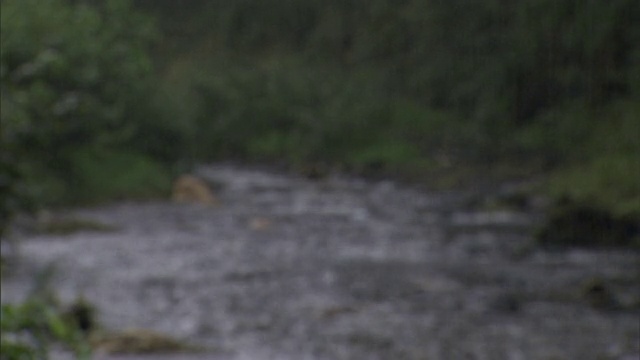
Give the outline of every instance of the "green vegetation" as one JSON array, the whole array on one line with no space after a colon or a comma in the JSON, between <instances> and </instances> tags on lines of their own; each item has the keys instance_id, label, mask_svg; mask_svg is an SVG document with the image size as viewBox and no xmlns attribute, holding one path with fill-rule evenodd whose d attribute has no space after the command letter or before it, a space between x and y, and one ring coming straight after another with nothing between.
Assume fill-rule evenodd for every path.
<instances>
[{"instance_id":1,"label":"green vegetation","mask_svg":"<svg viewBox=\"0 0 640 360\"><path fill-rule=\"evenodd\" d=\"M149 50L156 33L150 19L132 10L126 1L106 1L99 7L81 3L75 5L62 0L2 0L0 75L1 80L2 156L2 177L7 179L9 173L17 184L5 190L19 198L31 197L38 203L48 204L72 201L103 200L108 198L128 196L142 188L150 193L165 189L169 181L165 169L134 145L132 140L142 129L137 120L142 116L138 104L146 102L152 68ZM146 184L153 179L151 186Z\"/></svg>"},{"instance_id":2,"label":"green vegetation","mask_svg":"<svg viewBox=\"0 0 640 360\"><path fill-rule=\"evenodd\" d=\"M590 202L579 202L570 198L559 200L549 211L548 220L537 235L541 245L552 248L572 246L583 246L600 247L623 246L640 248L640 225L634 216L614 214Z\"/></svg>"},{"instance_id":3,"label":"green vegetation","mask_svg":"<svg viewBox=\"0 0 640 360\"><path fill-rule=\"evenodd\" d=\"M183 129L200 129L189 153L197 161L234 157L244 160L284 162L296 169L329 168L366 173L386 173L440 186L500 180L543 173L548 178L537 190L608 214L614 223L640 220L640 107L640 27L634 19L640 17L640 4L631 0L600 2L521 0L508 3L501 1L372 1L365 7L356 1L196 1L177 12L165 2L138 1L139 6L156 14L167 36L159 80L181 95ZM629 244L613 232L609 244ZM573 244L594 244L601 240L584 237Z\"/></svg>"},{"instance_id":4,"label":"green vegetation","mask_svg":"<svg viewBox=\"0 0 640 360\"><path fill-rule=\"evenodd\" d=\"M55 296L48 292L38 292L31 295L27 300L20 304L3 304L0 309L0 328L1 358L8 360L41 359L48 359L50 349L61 347L73 354L75 359L89 359L91 354L86 332L79 320L76 309L83 307L83 313L86 317L88 307L81 302L74 304L67 310L62 308Z\"/></svg>"},{"instance_id":5,"label":"green vegetation","mask_svg":"<svg viewBox=\"0 0 640 360\"><path fill-rule=\"evenodd\" d=\"M222 159L283 163L294 169L335 169L353 172L391 174L433 184L470 183L543 172L549 176L539 190L561 200L540 235L542 244L638 245L640 212L640 19L640 1L521 0L513 1L372 0L365 3L357 0L194 0L187 2L165 0L121 0L0 0L0 236L2 240L13 214L43 206L154 197L168 192L172 172L183 171L198 162ZM2 358L19 359L41 355L52 338L76 345L76 330L63 322L51 304L32 299L23 304L2 306Z\"/></svg>"},{"instance_id":6,"label":"green vegetation","mask_svg":"<svg viewBox=\"0 0 640 360\"><path fill-rule=\"evenodd\" d=\"M162 334L142 329L131 329L113 333L107 333L98 325L95 307L81 296L68 305L63 305L52 290L49 282L53 268L49 267L35 279L34 290L26 300L19 304L3 304L0 310L1 349L0 356L3 360L48 359L51 351L64 352L75 359L91 359L92 352L96 351L111 354L150 354L184 352L198 352L204 349Z\"/></svg>"},{"instance_id":7,"label":"green vegetation","mask_svg":"<svg viewBox=\"0 0 640 360\"><path fill-rule=\"evenodd\" d=\"M128 1L2 0L0 75L2 81L0 185L3 195L2 218L27 205L104 201L123 198L149 198L167 191L172 171L183 171L198 162L225 159L284 164L296 170L314 167L362 173L390 174L442 185L540 173L550 174L542 190L554 196L589 202L616 215L640 218L639 162L640 45L640 4L635 0L587 1L520 0L516 1L373 0L364 5L360 1L280 0L211 1L195 0L181 5L169 0L135 0L132 8Z\"/></svg>"},{"instance_id":8,"label":"green vegetation","mask_svg":"<svg viewBox=\"0 0 640 360\"><path fill-rule=\"evenodd\" d=\"M569 197L619 215L640 218L640 140L640 26L634 19L640 18L640 4L634 0L588 1L521 0L507 3L499 0L468 1L374 0L364 6L357 1L192 1L190 6L177 9L168 1L137 1L139 7L157 16L167 38L157 52L160 59L159 77L166 114L181 121L173 134L181 134L173 153L185 153L181 144L192 144L187 153L191 162L233 158L248 161L284 162L296 169L317 165L358 172L390 173L440 185L516 176L542 172L550 176L540 190L556 198Z\"/></svg>"},{"instance_id":9,"label":"green vegetation","mask_svg":"<svg viewBox=\"0 0 640 360\"><path fill-rule=\"evenodd\" d=\"M139 104L148 103L152 65L149 50L156 33L149 19L132 10L126 1L113 0L101 2L101 7L61 0L1 0L0 5L0 168L0 239L6 240L8 223L16 212L36 210L39 206L82 201L89 202L110 200L125 197L150 197L166 191L170 182L166 165L147 154L145 148L132 140L144 130L141 119L145 114ZM1 305L1 359L46 359L52 346L65 346L79 359L88 358L90 350L79 323L72 322L59 306L48 297L33 296L21 304ZM70 231L59 227L50 231ZM76 223L75 228L88 225Z\"/></svg>"},{"instance_id":10,"label":"green vegetation","mask_svg":"<svg viewBox=\"0 0 640 360\"><path fill-rule=\"evenodd\" d=\"M88 350L79 347L82 341L76 329L64 322L58 311L48 305L37 301L31 300L18 305L2 305L0 327L2 331L2 358L8 360L31 359L46 359L48 351L52 344L59 342L68 346L75 351L78 358L87 358Z\"/></svg>"}]
</instances>

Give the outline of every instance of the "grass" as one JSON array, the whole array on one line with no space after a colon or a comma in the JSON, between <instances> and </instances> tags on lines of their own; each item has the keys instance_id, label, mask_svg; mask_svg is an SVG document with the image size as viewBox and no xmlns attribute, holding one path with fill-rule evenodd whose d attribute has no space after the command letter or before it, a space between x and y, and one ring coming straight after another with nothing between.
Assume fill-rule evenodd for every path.
<instances>
[{"instance_id":1,"label":"grass","mask_svg":"<svg viewBox=\"0 0 640 360\"><path fill-rule=\"evenodd\" d=\"M625 154L617 156L602 156L584 165L573 166L566 169L562 169L552 174L548 182L548 193L554 198L566 197L583 202L587 202L599 207L607 209L617 216L635 216L640 218L640 157Z\"/></svg>"},{"instance_id":2,"label":"grass","mask_svg":"<svg viewBox=\"0 0 640 360\"><path fill-rule=\"evenodd\" d=\"M84 203L96 203L121 199L146 199L168 196L171 184L171 175L169 170L157 161L143 154L121 150L100 151L89 149L81 149L71 155L71 162L73 170L72 176L67 179L69 190L66 195L71 202Z\"/></svg>"}]
</instances>

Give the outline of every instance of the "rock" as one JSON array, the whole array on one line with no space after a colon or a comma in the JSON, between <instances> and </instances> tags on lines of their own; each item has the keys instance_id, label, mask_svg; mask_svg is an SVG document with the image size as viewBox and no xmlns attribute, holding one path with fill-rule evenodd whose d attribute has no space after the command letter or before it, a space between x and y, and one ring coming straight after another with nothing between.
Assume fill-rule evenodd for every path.
<instances>
[{"instance_id":1,"label":"rock","mask_svg":"<svg viewBox=\"0 0 640 360\"><path fill-rule=\"evenodd\" d=\"M268 229L272 224L271 220L268 219L263 217L255 217L251 219L250 220L248 224L248 225L250 229L258 231Z\"/></svg>"},{"instance_id":2,"label":"rock","mask_svg":"<svg viewBox=\"0 0 640 360\"><path fill-rule=\"evenodd\" d=\"M95 330L97 324L95 307L91 304L82 296L75 301L64 311L62 315L65 320L86 334L90 333L91 331Z\"/></svg>"},{"instance_id":3,"label":"rock","mask_svg":"<svg viewBox=\"0 0 640 360\"><path fill-rule=\"evenodd\" d=\"M613 310L621 308L621 305L614 293L604 281L600 279L592 279L584 284L581 292L584 299L589 305L595 308L605 310Z\"/></svg>"},{"instance_id":4,"label":"rock","mask_svg":"<svg viewBox=\"0 0 640 360\"><path fill-rule=\"evenodd\" d=\"M537 238L540 244L547 247L571 247L575 246L590 247L612 247L619 246L638 247L637 239L640 235L640 226L637 218L617 216L601 208L588 204L562 198L550 211L546 222L537 234Z\"/></svg>"},{"instance_id":5,"label":"rock","mask_svg":"<svg viewBox=\"0 0 640 360\"><path fill-rule=\"evenodd\" d=\"M208 205L216 205L218 201L208 185L201 179L192 175L181 175L174 183L172 193L172 200L176 202L187 203L198 203Z\"/></svg>"}]
</instances>

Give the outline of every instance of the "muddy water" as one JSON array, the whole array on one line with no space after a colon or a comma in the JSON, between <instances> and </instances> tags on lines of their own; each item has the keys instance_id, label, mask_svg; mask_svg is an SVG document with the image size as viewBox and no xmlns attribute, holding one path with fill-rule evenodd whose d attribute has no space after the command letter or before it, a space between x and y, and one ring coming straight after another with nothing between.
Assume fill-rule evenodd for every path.
<instances>
[{"instance_id":1,"label":"muddy water","mask_svg":"<svg viewBox=\"0 0 640 360\"><path fill-rule=\"evenodd\" d=\"M493 210L473 205L493 192L430 193L386 181L367 181L337 176L315 181L265 171L224 165L204 166L198 173L214 184L221 204L213 207L165 202L117 204L103 207L71 210L58 216L79 217L115 226L115 232L81 232L66 236L34 235L24 237L20 250L21 264L2 284L2 302L18 299L28 290L30 275L52 263L56 268L53 284L63 299L72 299L81 294L96 305L103 325L110 329L149 328L207 347L209 353L165 359L280 359L284 360L397 359L523 359L638 359L639 353L640 254L608 250L543 251L534 246L532 230L539 218L533 211ZM617 303L613 308L594 305L584 287L593 282L605 283ZM164 359L164 357L122 357L117 359Z\"/></svg>"}]
</instances>

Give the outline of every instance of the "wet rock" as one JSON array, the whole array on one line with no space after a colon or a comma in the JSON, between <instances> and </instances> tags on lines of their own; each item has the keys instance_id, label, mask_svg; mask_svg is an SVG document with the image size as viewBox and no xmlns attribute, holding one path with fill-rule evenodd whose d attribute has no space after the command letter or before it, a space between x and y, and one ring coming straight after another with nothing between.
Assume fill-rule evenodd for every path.
<instances>
[{"instance_id":1,"label":"wet rock","mask_svg":"<svg viewBox=\"0 0 640 360\"><path fill-rule=\"evenodd\" d=\"M218 203L217 199L210 188L204 180L192 175L182 175L174 182L172 193L172 199L177 202L198 203L209 205L214 205Z\"/></svg>"},{"instance_id":2,"label":"wet rock","mask_svg":"<svg viewBox=\"0 0 640 360\"><path fill-rule=\"evenodd\" d=\"M522 295L507 293L509 294L502 294L498 296L491 302L490 307L493 310L503 313L516 313L521 310L524 302Z\"/></svg>"},{"instance_id":3,"label":"wet rock","mask_svg":"<svg viewBox=\"0 0 640 360\"><path fill-rule=\"evenodd\" d=\"M591 247L603 247L630 246L640 249L640 219L629 216L617 216L601 208L588 204L562 199L550 211L544 226L538 231L537 238L540 244L546 247L570 247L574 246Z\"/></svg>"},{"instance_id":4,"label":"wet rock","mask_svg":"<svg viewBox=\"0 0 640 360\"><path fill-rule=\"evenodd\" d=\"M75 301L64 311L62 315L64 319L72 324L84 333L88 334L93 331L98 327L96 316L96 310L94 305L88 302L85 298L81 296Z\"/></svg>"},{"instance_id":5,"label":"wet rock","mask_svg":"<svg viewBox=\"0 0 640 360\"><path fill-rule=\"evenodd\" d=\"M596 278L588 281L584 284L581 290L581 296L586 302L586 303L595 308L605 310L617 310L622 309L622 305L608 284L607 284L601 279Z\"/></svg>"}]
</instances>

